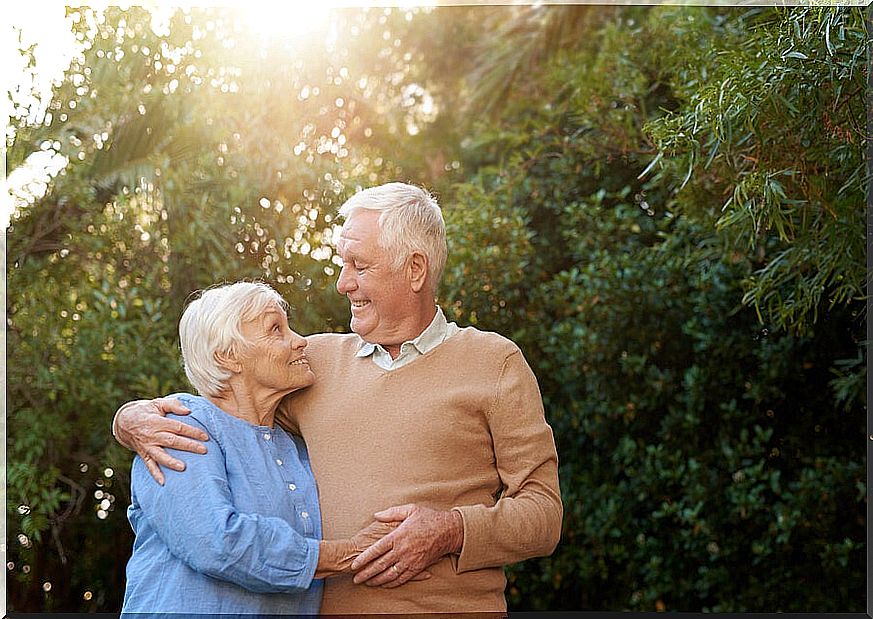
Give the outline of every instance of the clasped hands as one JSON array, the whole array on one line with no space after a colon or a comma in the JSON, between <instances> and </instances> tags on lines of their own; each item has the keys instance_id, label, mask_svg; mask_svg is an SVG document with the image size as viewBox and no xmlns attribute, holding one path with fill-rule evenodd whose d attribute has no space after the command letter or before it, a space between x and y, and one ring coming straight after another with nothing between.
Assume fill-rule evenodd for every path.
<instances>
[{"instance_id":1,"label":"clasped hands","mask_svg":"<svg viewBox=\"0 0 873 619\"><path fill-rule=\"evenodd\" d=\"M428 567L447 554L460 552L463 544L463 525L459 512L435 510L415 504L406 504L381 511L373 515L377 521L385 523L398 523L395 529L374 543L352 562L351 569L355 572L354 583L370 586L396 587L414 579Z\"/></svg>"}]
</instances>

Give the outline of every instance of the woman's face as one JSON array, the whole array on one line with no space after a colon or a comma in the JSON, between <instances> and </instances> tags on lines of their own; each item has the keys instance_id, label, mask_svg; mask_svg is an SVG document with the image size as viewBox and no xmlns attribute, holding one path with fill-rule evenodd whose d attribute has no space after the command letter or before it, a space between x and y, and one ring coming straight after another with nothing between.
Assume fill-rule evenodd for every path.
<instances>
[{"instance_id":1,"label":"woman's face","mask_svg":"<svg viewBox=\"0 0 873 619\"><path fill-rule=\"evenodd\" d=\"M258 317L241 325L241 331L250 345L240 353L241 373L244 380L254 387L266 388L273 391L287 393L310 385L316 380L304 352L307 342L304 338L290 329L285 312L278 304L274 304Z\"/></svg>"}]
</instances>

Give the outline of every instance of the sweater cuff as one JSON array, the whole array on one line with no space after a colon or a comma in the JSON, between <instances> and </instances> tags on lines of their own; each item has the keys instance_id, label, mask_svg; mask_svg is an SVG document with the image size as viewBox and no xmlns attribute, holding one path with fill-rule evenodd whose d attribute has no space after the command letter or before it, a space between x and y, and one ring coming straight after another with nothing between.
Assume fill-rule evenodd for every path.
<instances>
[{"instance_id":1,"label":"sweater cuff","mask_svg":"<svg viewBox=\"0 0 873 619\"><path fill-rule=\"evenodd\" d=\"M483 544L487 547L487 537L483 538L482 532L487 528L487 523L483 517L485 506L479 505L459 506L451 510L460 513L463 524L463 542L461 551L459 555L451 554L454 572L461 573L482 568L483 553L486 549L482 548Z\"/></svg>"}]
</instances>

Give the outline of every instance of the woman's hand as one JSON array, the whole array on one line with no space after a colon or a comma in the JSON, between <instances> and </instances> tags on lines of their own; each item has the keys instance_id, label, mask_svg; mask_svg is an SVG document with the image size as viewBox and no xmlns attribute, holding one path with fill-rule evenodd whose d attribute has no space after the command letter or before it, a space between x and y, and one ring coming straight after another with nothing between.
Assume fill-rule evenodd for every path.
<instances>
[{"instance_id":1,"label":"woman's hand","mask_svg":"<svg viewBox=\"0 0 873 619\"><path fill-rule=\"evenodd\" d=\"M207 452L206 446L198 441L208 441L208 435L200 429L173 419L166 419L166 413L186 414L190 412L179 400L167 398L159 398L151 400L139 400L126 403L118 411L113 422L113 434L120 444L135 451L143 460L149 472L159 484L164 485L164 476L160 469L159 464L177 471L185 471L184 463L168 454L164 448L172 448L184 451L203 454Z\"/></svg>"},{"instance_id":2,"label":"woman's hand","mask_svg":"<svg viewBox=\"0 0 873 619\"><path fill-rule=\"evenodd\" d=\"M392 532L401 523L397 522L385 522L375 521L361 530L350 538L354 551L354 555L353 559L365 551L372 545L386 535Z\"/></svg>"}]
</instances>

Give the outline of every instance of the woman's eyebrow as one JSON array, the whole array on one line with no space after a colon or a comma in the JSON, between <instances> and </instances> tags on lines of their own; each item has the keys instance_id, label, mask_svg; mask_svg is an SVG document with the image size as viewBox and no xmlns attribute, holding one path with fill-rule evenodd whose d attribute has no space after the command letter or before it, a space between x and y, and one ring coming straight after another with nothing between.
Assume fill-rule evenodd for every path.
<instances>
[{"instance_id":1,"label":"woman's eyebrow","mask_svg":"<svg viewBox=\"0 0 873 619\"><path fill-rule=\"evenodd\" d=\"M265 311L264 311L261 317L262 323L265 324L271 321L281 317L282 314L276 309L271 308Z\"/></svg>"}]
</instances>

